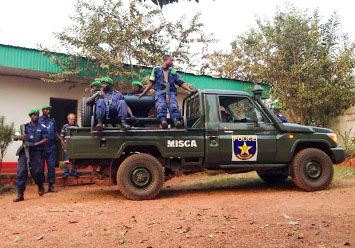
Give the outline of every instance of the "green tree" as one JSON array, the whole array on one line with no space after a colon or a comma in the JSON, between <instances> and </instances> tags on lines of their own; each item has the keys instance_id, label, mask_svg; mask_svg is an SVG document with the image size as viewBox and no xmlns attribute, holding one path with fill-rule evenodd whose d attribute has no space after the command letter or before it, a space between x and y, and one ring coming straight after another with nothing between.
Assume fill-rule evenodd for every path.
<instances>
[{"instance_id":1,"label":"green tree","mask_svg":"<svg viewBox=\"0 0 355 248\"><path fill-rule=\"evenodd\" d=\"M152 2L157 5L158 5L162 8L164 6L169 4L177 2L176 3L180 0L149 0ZM148 1L146 0L137 0L141 2L144 1ZM199 1L200 0L196 0L194 1L198 3ZM192 0L187 0L190 1Z\"/></svg>"},{"instance_id":2,"label":"green tree","mask_svg":"<svg viewBox=\"0 0 355 248\"><path fill-rule=\"evenodd\" d=\"M13 121L10 125L6 124L5 123L5 118L4 116L0 116L0 171L1 173L3 159L7 151L9 145L12 141L12 140L14 133L14 125Z\"/></svg>"},{"instance_id":3,"label":"green tree","mask_svg":"<svg viewBox=\"0 0 355 248\"><path fill-rule=\"evenodd\" d=\"M338 16L335 12L326 23L321 23L317 10L311 15L306 11L290 7L284 11L278 10L275 16L270 20L257 20L257 28L251 30L240 36L232 43L231 51L225 52L217 52L209 56L211 73L218 73L223 76L227 76L256 82L261 81L268 83L271 87L273 97L278 99L279 103L286 111L292 121L312 125L327 125L329 120L351 105L355 103L355 86L354 79L355 57L355 43L350 44L346 35L341 35L339 28L340 24Z\"/></svg>"},{"instance_id":4,"label":"green tree","mask_svg":"<svg viewBox=\"0 0 355 248\"><path fill-rule=\"evenodd\" d=\"M203 44L203 48L213 40L202 31L203 24L199 20L200 15L196 14L187 26L183 25L184 17L175 23L167 22L164 18L160 9L151 7L132 1L127 9L121 1L105 0L99 5L89 1L78 0L76 6L76 14L72 18L73 24L62 31L55 34L65 52L68 56L50 53L46 50L46 54L51 57L52 62L60 66L62 72L50 75L45 81L56 82L72 81L79 75L90 75L98 77L102 75L119 76L121 80L125 78L129 80L139 76L141 68L151 67L161 64L164 53L172 53L179 64L184 64L189 68L193 66L193 58L198 54L193 54L190 50L192 44Z\"/></svg>"}]
</instances>

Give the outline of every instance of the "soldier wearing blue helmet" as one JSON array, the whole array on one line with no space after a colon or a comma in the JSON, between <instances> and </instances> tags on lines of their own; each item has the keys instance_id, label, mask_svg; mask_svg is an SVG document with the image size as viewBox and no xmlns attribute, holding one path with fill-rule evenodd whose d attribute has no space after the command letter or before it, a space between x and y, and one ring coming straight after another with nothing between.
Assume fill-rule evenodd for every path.
<instances>
[{"instance_id":1,"label":"soldier wearing blue helmet","mask_svg":"<svg viewBox=\"0 0 355 248\"><path fill-rule=\"evenodd\" d=\"M169 107L169 112L172 119L176 128L181 128L182 126L181 117L179 112L179 108L177 100L177 90L175 84L184 89L190 92L195 92L195 90L191 89L179 76L175 70L171 68L173 65L173 57L170 55L163 55L163 65L160 67L153 68L150 78L150 80L143 92L138 96L140 97L144 96L152 87L155 91L155 107L157 111L157 117L161 124L162 128L167 128L168 124L166 120L167 114L167 110Z\"/></svg>"},{"instance_id":2,"label":"soldier wearing blue helmet","mask_svg":"<svg viewBox=\"0 0 355 248\"><path fill-rule=\"evenodd\" d=\"M20 147L18 154L19 155L17 169L17 182L18 196L12 201L16 202L24 200L24 193L26 186L27 176L29 167L32 177L38 186L38 193L41 197L44 193L44 168L43 163L44 155L43 157L44 146L48 141L48 132L46 127L42 125L38 122L39 114L39 109L32 109L29 113L31 120L29 123L25 124L23 128L18 130L15 134L14 139L15 141L22 140L25 145ZM26 147L26 150L23 148Z\"/></svg>"}]
</instances>

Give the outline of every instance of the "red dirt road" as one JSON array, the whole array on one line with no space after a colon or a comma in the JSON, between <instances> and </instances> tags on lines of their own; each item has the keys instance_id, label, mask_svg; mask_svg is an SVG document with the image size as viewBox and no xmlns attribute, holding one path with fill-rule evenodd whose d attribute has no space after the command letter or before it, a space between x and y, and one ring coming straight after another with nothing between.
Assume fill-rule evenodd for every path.
<instances>
[{"instance_id":1,"label":"red dirt road","mask_svg":"<svg viewBox=\"0 0 355 248\"><path fill-rule=\"evenodd\" d=\"M127 201L118 191L116 187L94 186L86 186L59 188L59 193L48 193L41 197L37 196L36 186L29 186L25 193L25 201L17 203L11 202L16 193L0 195L0 247L6 247L205 247L313 247L317 248L340 247L355 247L355 180L351 179L334 182L328 190L310 193L299 191L290 180L283 185L273 186L265 184L255 176L232 175L227 181L228 186L211 186L202 180L212 176L192 175L173 179L167 183L157 199L146 201ZM220 181L225 180L220 176ZM195 180L187 186L191 180Z\"/></svg>"}]
</instances>

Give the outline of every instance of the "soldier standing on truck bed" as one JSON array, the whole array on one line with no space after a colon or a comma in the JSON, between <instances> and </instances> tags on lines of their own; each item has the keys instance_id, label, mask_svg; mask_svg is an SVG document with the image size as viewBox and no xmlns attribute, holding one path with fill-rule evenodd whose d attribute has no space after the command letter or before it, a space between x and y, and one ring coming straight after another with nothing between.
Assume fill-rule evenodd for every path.
<instances>
[{"instance_id":1,"label":"soldier standing on truck bed","mask_svg":"<svg viewBox=\"0 0 355 248\"><path fill-rule=\"evenodd\" d=\"M56 191L54 187L55 179L56 154L56 139L61 140L59 135L56 130L56 123L54 119L50 117L51 108L53 108L49 105L45 105L43 106L42 107L42 116L39 117L38 122L43 125L47 127L48 131L48 142L44 147L44 159L43 163L46 162L47 164L47 171L48 169L47 180L49 185L48 188L48 192L54 192Z\"/></svg>"},{"instance_id":2,"label":"soldier standing on truck bed","mask_svg":"<svg viewBox=\"0 0 355 248\"><path fill-rule=\"evenodd\" d=\"M157 117L159 120L163 129L165 129L169 126L166 120L167 114L167 109L169 108L170 117L173 121L176 128L182 128L181 116L180 116L178 103L177 100L177 90L175 84L184 89L190 92L195 92L195 90L191 89L179 76L175 70L171 68L173 65L173 57L170 55L163 55L163 64L161 67L157 67L153 68L150 78L150 80L143 92L138 96L141 97L143 96L153 87L155 91L155 107L157 111Z\"/></svg>"},{"instance_id":3,"label":"soldier standing on truck bed","mask_svg":"<svg viewBox=\"0 0 355 248\"><path fill-rule=\"evenodd\" d=\"M126 122L126 118L128 113L130 115L132 120L138 120L133 114L131 110L124 100L124 97L121 92L113 90L113 81L110 77L105 77L101 79L102 86L102 90L99 94L100 98L96 100L96 112L97 124L94 129L97 131L102 131L103 127L103 121L105 120L118 118L122 119L121 120L122 131L127 131L131 128Z\"/></svg>"},{"instance_id":4,"label":"soldier standing on truck bed","mask_svg":"<svg viewBox=\"0 0 355 248\"><path fill-rule=\"evenodd\" d=\"M16 202L24 200L24 192L26 187L26 183L27 179L28 169L30 170L32 177L38 186L38 193L41 197L44 193L44 188L43 184L45 179L44 178L44 152L44 144L48 142L48 131L46 127L38 122L39 114L39 109L33 109L29 111L29 115L31 119L30 123L26 124L15 133L14 140L21 140L25 143L20 148L18 152L19 157L18 161L17 170L17 184L18 196L12 201Z\"/></svg>"}]
</instances>

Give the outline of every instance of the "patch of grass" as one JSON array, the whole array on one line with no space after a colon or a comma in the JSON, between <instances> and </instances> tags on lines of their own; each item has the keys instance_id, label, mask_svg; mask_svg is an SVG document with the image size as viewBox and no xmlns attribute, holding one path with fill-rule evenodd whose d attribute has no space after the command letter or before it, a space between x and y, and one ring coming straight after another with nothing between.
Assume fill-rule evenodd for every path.
<instances>
[{"instance_id":1,"label":"patch of grass","mask_svg":"<svg viewBox=\"0 0 355 248\"><path fill-rule=\"evenodd\" d=\"M334 167L334 179L355 179L355 168L353 167L335 166Z\"/></svg>"},{"instance_id":2,"label":"patch of grass","mask_svg":"<svg viewBox=\"0 0 355 248\"><path fill-rule=\"evenodd\" d=\"M254 171L249 173L237 174L222 174L214 175L202 174L197 177L193 179L182 182L177 185L174 185L174 188L179 189L219 189L232 187L245 185L247 184L249 185L260 184L261 180Z\"/></svg>"},{"instance_id":3,"label":"patch of grass","mask_svg":"<svg viewBox=\"0 0 355 248\"><path fill-rule=\"evenodd\" d=\"M286 183L276 184L275 185L264 183L255 172L244 173L238 174L224 174L210 175L202 173L195 177L190 179L187 176L186 180L175 185L174 184L174 189L181 190L199 190L211 189L238 188L258 188L268 185L268 187L282 187L286 188L290 187L292 179L289 177ZM334 180L339 181L351 179L355 179L355 167L334 166Z\"/></svg>"}]
</instances>

